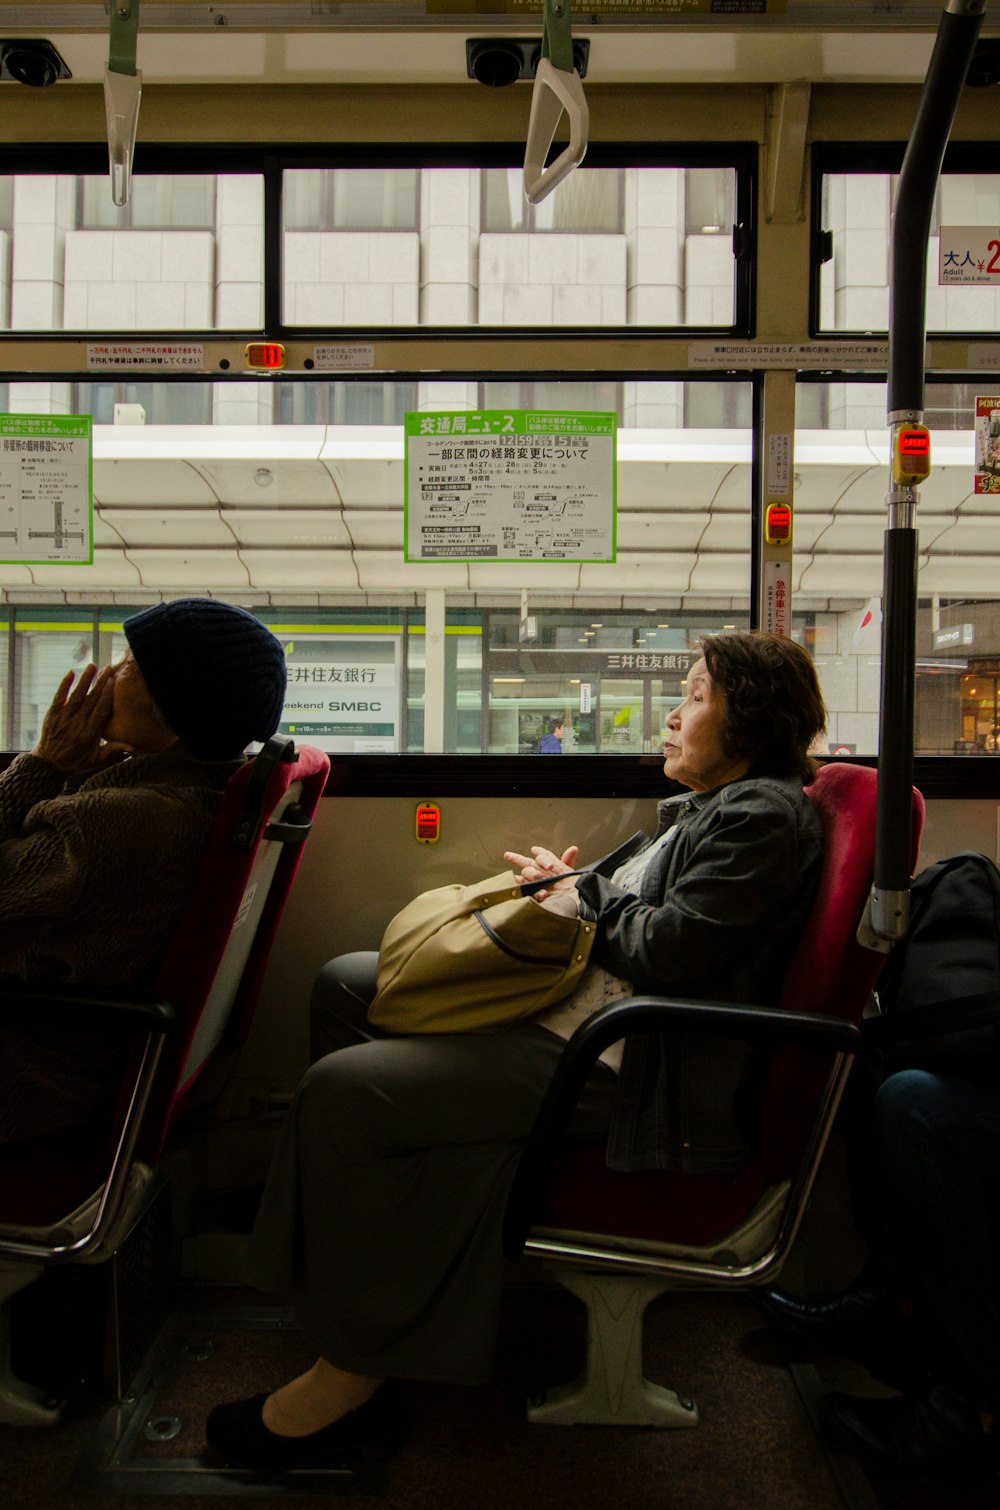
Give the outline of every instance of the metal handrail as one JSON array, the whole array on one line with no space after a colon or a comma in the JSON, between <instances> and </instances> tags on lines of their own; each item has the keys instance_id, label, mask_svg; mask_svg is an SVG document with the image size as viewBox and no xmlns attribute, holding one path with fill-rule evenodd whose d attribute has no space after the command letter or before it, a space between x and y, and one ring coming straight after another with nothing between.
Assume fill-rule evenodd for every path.
<instances>
[{"instance_id":1,"label":"metal handrail","mask_svg":"<svg viewBox=\"0 0 1000 1510\"><path fill-rule=\"evenodd\" d=\"M944 154L983 18L986 0L947 0L926 76L917 115L900 174L890 233L890 289L887 415L894 447L901 427L921 424L923 418L926 317L925 283L929 227ZM906 934L909 916L918 535L915 523L919 488L891 477L884 549L882 660L875 865L870 922L880 938L897 939Z\"/></svg>"}]
</instances>

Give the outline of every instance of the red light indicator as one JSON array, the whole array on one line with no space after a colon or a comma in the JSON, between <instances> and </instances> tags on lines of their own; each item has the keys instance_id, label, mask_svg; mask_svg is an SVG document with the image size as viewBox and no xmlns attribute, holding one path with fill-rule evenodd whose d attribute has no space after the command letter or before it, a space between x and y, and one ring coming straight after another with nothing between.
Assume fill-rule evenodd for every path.
<instances>
[{"instance_id":1,"label":"red light indicator","mask_svg":"<svg viewBox=\"0 0 1000 1510\"><path fill-rule=\"evenodd\" d=\"M244 355L245 367L255 370L272 370L283 369L286 364L286 351L283 345L276 343L262 343L249 343L245 348Z\"/></svg>"},{"instance_id":2,"label":"red light indicator","mask_svg":"<svg viewBox=\"0 0 1000 1510\"><path fill-rule=\"evenodd\" d=\"M427 843L437 842L440 837L440 809L435 803L422 803L417 806L415 816L415 835L418 842Z\"/></svg>"},{"instance_id":3,"label":"red light indicator","mask_svg":"<svg viewBox=\"0 0 1000 1510\"><path fill-rule=\"evenodd\" d=\"M927 458L930 453L930 434L926 428L903 429L900 434L900 455L905 458Z\"/></svg>"},{"instance_id":4,"label":"red light indicator","mask_svg":"<svg viewBox=\"0 0 1000 1510\"><path fill-rule=\"evenodd\" d=\"M901 425L893 431L892 462L892 475L895 482L902 486L911 486L927 478L931 469L931 439L929 430L921 425Z\"/></svg>"},{"instance_id":5,"label":"red light indicator","mask_svg":"<svg viewBox=\"0 0 1000 1510\"><path fill-rule=\"evenodd\" d=\"M784 545L788 543L791 537L792 529L792 511L790 506L783 504L772 504L767 507L765 519L765 540L768 545Z\"/></svg>"}]
</instances>

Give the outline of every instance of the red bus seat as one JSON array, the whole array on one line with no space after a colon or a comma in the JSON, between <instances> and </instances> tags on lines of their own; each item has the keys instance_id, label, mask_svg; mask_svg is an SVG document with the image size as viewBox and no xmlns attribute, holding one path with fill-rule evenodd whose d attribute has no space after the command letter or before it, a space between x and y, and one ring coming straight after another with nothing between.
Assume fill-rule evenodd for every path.
<instances>
[{"instance_id":1,"label":"red bus seat","mask_svg":"<svg viewBox=\"0 0 1000 1510\"><path fill-rule=\"evenodd\" d=\"M809 921L786 975L778 1009L634 997L602 1009L578 1028L562 1057L518 1171L507 1210L504 1248L511 1259L523 1254L546 1260L559 1281L583 1299L588 1309L588 1369L580 1379L553 1391L528 1413L533 1420L681 1426L697 1424L697 1407L642 1376L642 1315L649 1302L667 1289L682 1287L734 1288L774 1281L796 1237L854 1055L863 1045L858 1027L885 954L857 941L873 878L877 773L867 768L835 763L824 766L806 791L820 813L825 835L824 869ZM633 1031L748 1038L767 1047L763 1077L753 1116L754 1155L736 1175L613 1172L605 1166L603 1146L565 1142L560 1136L590 1069L602 1050ZM912 863L915 867L923 818L923 799L913 792Z\"/></svg>"},{"instance_id":2,"label":"red bus seat","mask_svg":"<svg viewBox=\"0 0 1000 1510\"><path fill-rule=\"evenodd\" d=\"M316 749L276 735L233 776L222 799L199 875L150 991L51 990L5 982L2 999L43 1012L48 1005L93 1014L96 1032L103 1020L130 1023L134 1036L113 1129L80 1126L0 1147L0 1422L42 1424L58 1419L59 1407L48 1404L41 1391L13 1377L2 1306L49 1265L108 1259L140 1206L172 1126L197 1096L207 1067L245 1043L271 946L328 773L329 757Z\"/></svg>"}]
</instances>

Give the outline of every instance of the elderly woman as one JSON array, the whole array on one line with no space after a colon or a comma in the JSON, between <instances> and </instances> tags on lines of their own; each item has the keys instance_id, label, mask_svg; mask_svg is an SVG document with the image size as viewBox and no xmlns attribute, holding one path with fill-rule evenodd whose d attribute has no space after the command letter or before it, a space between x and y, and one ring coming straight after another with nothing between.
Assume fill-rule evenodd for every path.
<instances>
[{"instance_id":1,"label":"elderly woman","mask_svg":"<svg viewBox=\"0 0 1000 1510\"><path fill-rule=\"evenodd\" d=\"M490 1372L503 1271L500 1230L510 1179L563 1043L581 1016L629 988L697 998L768 1004L778 1001L783 969L810 909L823 858L820 823L802 788L814 775L808 751L826 715L812 662L787 638L744 633L709 638L688 676L686 697L667 719L663 771L688 791L661 802L657 836L612 877L559 878L573 866L575 847L558 856L542 845L504 856L526 879L545 877L598 924L592 964L575 996L528 1023L495 1034L380 1037L364 1020L374 992L376 955L347 955L325 967L314 998L315 1042L328 1052L308 1072L283 1130L253 1240L249 1277L259 1288L294 1294L300 1325L321 1356L309 1371L268 1395L216 1407L208 1421L208 1440L233 1464L278 1470L337 1462L348 1452L390 1450L400 1436L399 1401L388 1379L413 1378L477 1384ZM612 1166L732 1169L744 1152L732 1102L751 1068L743 1045L666 1041L645 1036L617 1046L596 1066L576 1114L575 1135L606 1140Z\"/></svg>"},{"instance_id":2,"label":"elderly woman","mask_svg":"<svg viewBox=\"0 0 1000 1510\"><path fill-rule=\"evenodd\" d=\"M141 981L153 974L196 877L222 793L251 740L266 740L278 726L286 688L283 647L249 612L213 599L182 599L153 606L124 621L128 651L120 662L99 671L92 665L62 678L32 753L21 754L0 777L0 971L25 981L111 985ZM47 1132L106 1112L117 1088L118 1044L93 1041L93 1030L66 1015L28 1014L5 1007L0 987L0 1141Z\"/></svg>"}]
</instances>

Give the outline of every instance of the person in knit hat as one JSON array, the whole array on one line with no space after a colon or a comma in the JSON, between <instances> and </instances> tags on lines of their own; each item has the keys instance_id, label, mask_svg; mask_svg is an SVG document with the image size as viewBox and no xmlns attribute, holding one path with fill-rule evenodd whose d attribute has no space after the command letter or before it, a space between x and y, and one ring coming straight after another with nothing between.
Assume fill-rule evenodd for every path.
<instances>
[{"instance_id":1,"label":"person in knit hat","mask_svg":"<svg viewBox=\"0 0 1000 1510\"><path fill-rule=\"evenodd\" d=\"M197 875L221 797L251 741L266 741L279 725L287 678L283 648L265 626L243 609L214 599L185 598L148 607L125 621L126 655L111 667L66 673L56 692L32 752L19 755L0 777L0 972L23 980L115 986L151 980ZM92 1025L71 1016L35 1018L4 1006L0 984L0 1142L103 1116L116 1098L122 1046L96 1038Z\"/></svg>"}]
</instances>

